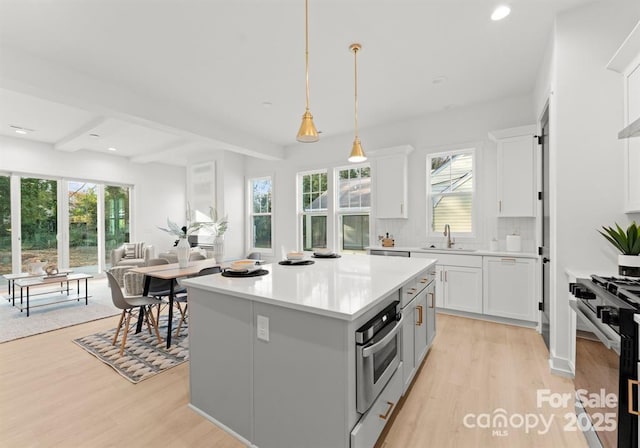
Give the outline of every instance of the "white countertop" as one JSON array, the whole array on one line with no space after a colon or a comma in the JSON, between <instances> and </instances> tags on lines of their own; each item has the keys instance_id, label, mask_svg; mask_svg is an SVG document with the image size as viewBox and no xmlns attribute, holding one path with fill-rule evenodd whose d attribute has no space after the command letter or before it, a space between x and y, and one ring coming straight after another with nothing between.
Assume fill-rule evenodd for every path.
<instances>
[{"instance_id":1,"label":"white countertop","mask_svg":"<svg viewBox=\"0 0 640 448\"><path fill-rule=\"evenodd\" d=\"M455 255L495 256L502 257L537 258L539 258L538 254L535 253L523 252L493 251L486 249L462 249L454 248L450 249L440 248L427 248L411 246L395 246L391 247L371 246L366 249L371 250L406 251L408 252L429 253L437 254L439 253Z\"/></svg>"},{"instance_id":2,"label":"white countertop","mask_svg":"<svg viewBox=\"0 0 640 448\"><path fill-rule=\"evenodd\" d=\"M262 266L271 273L263 276L243 278L225 277L219 274L192 278L182 281L187 287L222 293L238 297L305 311L346 320L354 320L379 303L390 294L416 275L435 264L435 259L390 257L362 255L344 255L336 259L314 259L314 265L292 266L280 265L276 263Z\"/></svg>"}]
</instances>

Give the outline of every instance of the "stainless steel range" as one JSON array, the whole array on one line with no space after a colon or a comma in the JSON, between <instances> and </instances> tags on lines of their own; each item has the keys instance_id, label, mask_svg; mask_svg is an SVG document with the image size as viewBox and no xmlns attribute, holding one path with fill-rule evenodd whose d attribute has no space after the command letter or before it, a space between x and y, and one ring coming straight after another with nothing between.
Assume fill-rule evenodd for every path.
<instances>
[{"instance_id":1,"label":"stainless steel range","mask_svg":"<svg viewBox=\"0 0 640 448\"><path fill-rule=\"evenodd\" d=\"M575 381L579 428L584 429L590 446L619 447L638 447L638 376L640 307L640 279L592 275L590 279L578 279L570 285L570 291L575 299L570 300L570 306L577 314L578 327L587 330L578 332L576 340ZM588 424L584 424L584 415L588 415ZM608 400L604 397L614 397Z\"/></svg>"}]
</instances>

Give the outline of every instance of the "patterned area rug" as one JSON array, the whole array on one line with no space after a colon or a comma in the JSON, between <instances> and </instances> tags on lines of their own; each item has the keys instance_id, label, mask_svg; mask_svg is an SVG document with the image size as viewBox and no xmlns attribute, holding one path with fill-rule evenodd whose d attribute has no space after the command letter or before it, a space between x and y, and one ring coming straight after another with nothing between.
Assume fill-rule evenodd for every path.
<instances>
[{"instance_id":1,"label":"patterned area rug","mask_svg":"<svg viewBox=\"0 0 640 448\"><path fill-rule=\"evenodd\" d=\"M112 345L115 329L94 334L74 340L75 343L100 360L111 367L121 375L133 383L137 383L178 365L188 360L188 329L183 325L180 336L175 337L175 330L179 320L174 318L172 344L168 350L165 343L167 316L161 316L159 330L163 343L159 345L154 331L150 336L145 325L140 333L135 334L133 328L129 333L126 346L122 356L119 353L122 334L120 333L116 346Z\"/></svg>"}]
</instances>

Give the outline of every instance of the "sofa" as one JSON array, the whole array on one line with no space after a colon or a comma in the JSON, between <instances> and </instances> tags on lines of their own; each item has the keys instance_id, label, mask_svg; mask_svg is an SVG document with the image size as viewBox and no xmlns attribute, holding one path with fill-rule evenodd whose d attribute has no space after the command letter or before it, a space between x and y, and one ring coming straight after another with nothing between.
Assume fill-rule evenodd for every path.
<instances>
[{"instance_id":1,"label":"sofa","mask_svg":"<svg viewBox=\"0 0 640 448\"><path fill-rule=\"evenodd\" d=\"M147 245L143 242L138 242L134 243L125 243L121 246L111 251L111 267L122 266L140 267L146 265L149 259L154 258L154 247L151 245Z\"/></svg>"}]
</instances>

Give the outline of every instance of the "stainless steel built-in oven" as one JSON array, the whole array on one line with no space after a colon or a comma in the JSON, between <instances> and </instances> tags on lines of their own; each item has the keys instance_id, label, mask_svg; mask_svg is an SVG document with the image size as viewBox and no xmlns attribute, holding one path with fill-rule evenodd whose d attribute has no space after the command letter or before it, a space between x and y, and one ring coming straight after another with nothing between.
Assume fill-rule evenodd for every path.
<instances>
[{"instance_id":1,"label":"stainless steel built-in oven","mask_svg":"<svg viewBox=\"0 0 640 448\"><path fill-rule=\"evenodd\" d=\"M402 318L399 307L400 301L395 301L356 331L356 355L357 395L356 404L358 413L363 413L367 411L373 402L383 389L399 365L401 355L400 332L402 324Z\"/></svg>"}]
</instances>

